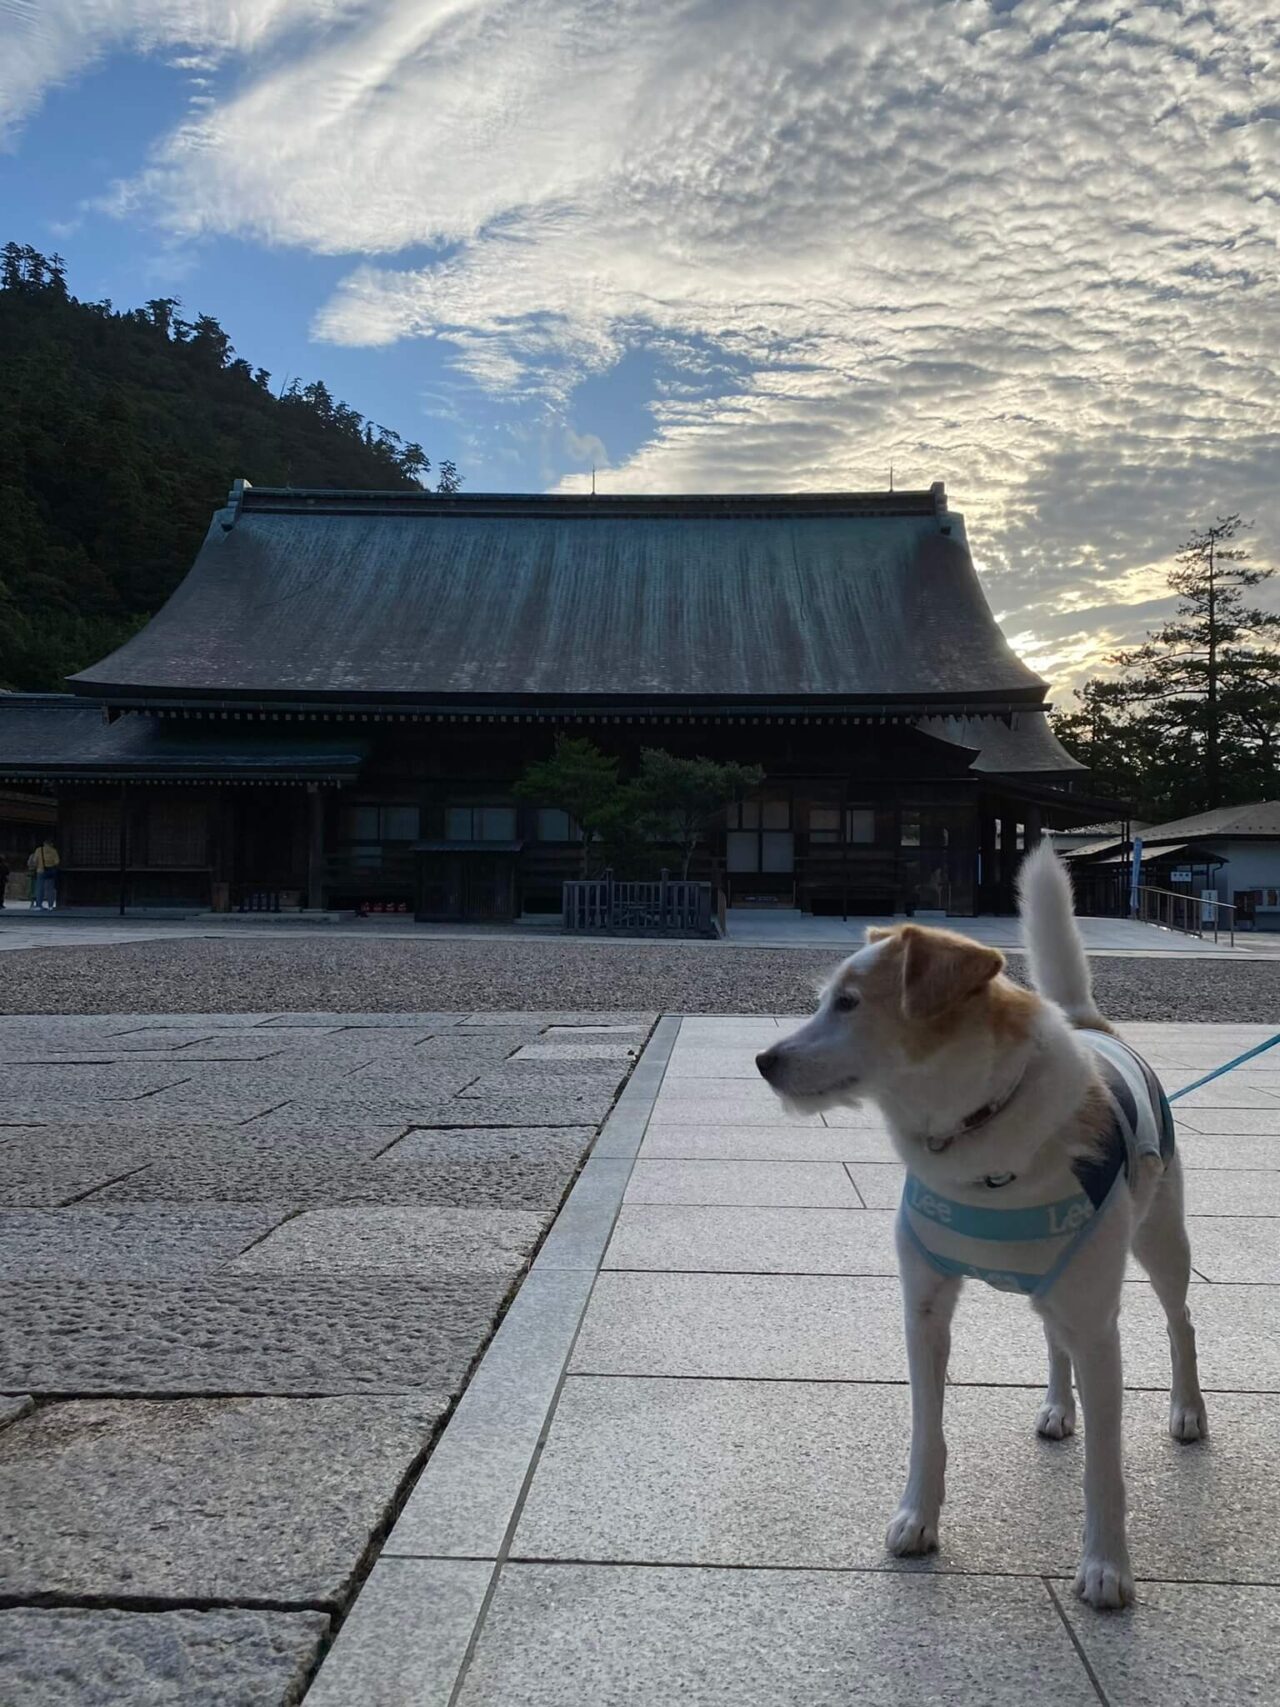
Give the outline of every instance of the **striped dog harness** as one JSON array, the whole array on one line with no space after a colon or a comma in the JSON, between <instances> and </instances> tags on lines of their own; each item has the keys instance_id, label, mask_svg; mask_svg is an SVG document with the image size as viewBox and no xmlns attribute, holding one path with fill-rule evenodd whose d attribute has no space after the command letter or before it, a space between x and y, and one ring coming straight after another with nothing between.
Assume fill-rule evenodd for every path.
<instances>
[{"instance_id":1,"label":"striped dog harness","mask_svg":"<svg viewBox=\"0 0 1280 1707\"><path fill-rule=\"evenodd\" d=\"M1096 1227L1123 1180L1131 1178L1140 1156L1157 1154L1166 1165L1174 1151L1174 1121L1168 1101L1151 1068L1129 1046L1111 1034L1085 1030L1078 1040L1092 1051L1111 1104L1111 1122L1099 1153L1083 1161L1066 1159L1045 1186L1041 1203L1006 1209L944 1197L908 1171L898 1219L910 1238L935 1269L942 1273L980 1279L999 1289L1042 1297ZM991 1191L1011 1182L1012 1176L987 1181Z\"/></svg>"}]
</instances>

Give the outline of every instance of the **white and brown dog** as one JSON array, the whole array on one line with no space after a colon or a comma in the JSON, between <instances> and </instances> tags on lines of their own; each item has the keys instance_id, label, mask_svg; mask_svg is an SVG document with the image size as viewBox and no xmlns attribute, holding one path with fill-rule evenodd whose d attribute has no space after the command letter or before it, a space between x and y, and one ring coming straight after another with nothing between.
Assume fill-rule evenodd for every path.
<instances>
[{"instance_id":1,"label":"white and brown dog","mask_svg":"<svg viewBox=\"0 0 1280 1707\"><path fill-rule=\"evenodd\" d=\"M886 1536L890 1551L904 1557L936 1548L946 1459L942 1419L951 1319L962 1280L969 1276L1027 1295L1043 1320L1049 1355L1048 1389L1035 1424L1042 1435L1061 1439L1074 1431L1073 1364L1087 1419L1084 1546L1075 1589L1093 1607L1120 1607L1133 1599L1121 1457L1122 1371L1118 1324L1122 1282L1130 1249L1146 1270L1167 1316L1172 1353L1171 1435L1194 1442L1208 1431L1187 1299L1190 1259L1172 1117L1153 1073L1097 1014L1065 869L1045 844L1021 868L1020 904L1035 993L1005 979L1001 953L957 934L913 925L868 931L868 944L838 968L812 1020L758 1057L759 1071L787 1103L807 1110L869 1099L878 1104L908 1173L896 1233L913 1404L907 1488Z\"/></svg>"}]
</instances>

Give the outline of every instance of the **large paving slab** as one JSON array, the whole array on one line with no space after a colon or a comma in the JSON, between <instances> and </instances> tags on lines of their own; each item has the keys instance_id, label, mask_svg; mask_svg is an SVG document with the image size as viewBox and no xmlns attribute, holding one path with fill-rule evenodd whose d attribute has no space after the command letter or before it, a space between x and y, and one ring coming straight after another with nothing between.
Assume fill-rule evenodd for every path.
<instances>
[{"instance_id":1,"label":"large paving slab","mask_svg":"<svg viewBox=\"0 0 1280 1707\"><path fill-rule=\"evenodd\" d=\"M605 1118L614 1099L615 1072L608 1075L568 1076L527 1075L514 1084L510 1076L482 1078L434 1109L434 1124L520 1126L533 1124L559 1126L597 1123Z\"/></svg>"},{"instance_id":2,"label":"large paving slab","mask_svg":"<svg viewBox=\"0 0 1280 1707\"><path fill-rule=\"evenodd\" d=\"M1033 1433L1038 1389L955 1387L948 1393L948 1492L939 1555L927 1564L899 1564L886 1556L883 1533L902 1490L909 1432L906 1385L772 1381L614 1379L574 1376L567 1381L512 1544L513 1558L870 1570L889 1568L1073 1576L1082 1516L1082 1441L1045 1443ZM1280 1584L1280 1489L1257 1474L1258 1461L1270 1451L1272 1400L1249 1395L1218 1395L1211 1440L1189 1448L1169 1440L1165 1393L1130 1393L1125 1422L1131 1546L1137 1577Z\"/></svg>"},{"instance_id":3,"label":"large paving slab","mask_svg":"<svg viewBox=\"0 0 1280 1707\"><path fill-rule=\"evenodd\" d=\"M635 1165L624 1201L629 1204L715 1204L765 1207L794 1206L860 1209L864 1205L847 1170L838 1162L693 1160L650 1159L642 1155Z\"/></svg>"},{"instance_id":4,"label":"large paving slab","mask_svg":"<svg viewBox=\"0 0 1280 1707\"><path fill-rule=\"evenodd\" d=\"M1198 1170L1188 1173L1186 1184L1186 1203L1188 1216L1239 1216L1251 1218L1280 1216L1280 1171L1274 1170ZM1277 1107L1276 1124L1280 1127L1280 1106ZM1280 1225L1275 1230L1280 1245Z\"/></svg>"},{"instance_id":5,"label":"large paving slab","mask_svg":"<svg viewBox=\"0 0 1280 1707\"><path fill-rule=\"evenodd\" d=\"M510 1059L511 1063L538 1062L554 1065L558 1063L572 1062L632 1060L639 1053L636 1042L600 1041L566 1041L561 1031L556 1038L521 1046Z\"/></svg>"},{"instance_id":6,"label":"large paving slab","mask_svg":"<svg viewBox=\"0 0 1280 1707\"><path fill-rule=\"evenodd\" d=\"M1178 1131L1177 1145L1185 1170L1280 1169L1280 1135L1256 1134L1209 1135L1189 1132L1185 1127Z\"/></svg>"},{"instance_id":7,"label":"large paving slab","mask_svg":"<svg viewBox=\"0 0 1280 1707\"><path fill-rule=\"evenodd\" d=\"M4 1106L8 1109L38 1106L45 1101L56 1105L72 1099L89 1106L106 1102L130 1102L156 1095L163 1090L183 1083L195 1070L170 1061L153 1063L96 1059L32 1065L9 1062L5 1067Z\"/></svg>"},{"instance_id":8,"label":"large paving slab","mask_svg":"<svg viewBox=\"0 0 1280 1707\"><path fill-rule=\"evenodd\" d=\"M1189 1227L1193 1266L1211 1282L1253 1283L1264 1286L1280 1286L1280 1229L1272 1217L1252 1218L1240 1216L1217 1217L1200 1215Z\"/></svg>"},{"instance_id":9,"label":"large paving slab","mask_svg":"<svg viewBox=\"0 0 1280 1707\"><path fill-rule=\"evenodd\" d=\"M52 1207L75 1200L115 1181L140 1165L134 1154L134 1129L120 1130L117 1143L89 1144L73 1127L66 1130L36 1125L0 1125L0 1205L15 1207Z\"/></svg>"},{"instance_id":10,"label":"large paving slab","mask_svg":"<svg viewBox=\"0 0 1280 1707\"><path fill-rule=\"evenodd\" d=\"M642 1160L696 1160L836 1162L856 1161L879 1162L894 1160L894 1152L887 1132L871 1129L801 1125L794 1123L785 1127L717 1125L668 1125L656 1115L647 1130L640 1154Z\"/></svg>"},{"instance_id":11,"label":"large paving slab","mask_svg":"<svg viewBox=\"0 0 1280 1707\"><path fill-rule=\"evenodd\" d=\"M762 1036L753 1044L728 1046L698 1045L679 1043L673 1051L667 1078L668 1084L674 1085L677 1080L710 1078L749 1080L753 1085L760 1079L755 1057L772 1039Z\"/></svg>"},{"instance_id":12,"label":"large paving slab","mask_svg":"<svg viewBox=\"0 0 1280 1707\"><path fill-rule=\"evenodd\" d=\"M604 1273L598 1278L590 1310L576 1344L571 1365L574 1372L605 1375L832 1380L906 1380L906 1362L896 1307L884 1309L884 1290L897 1288L897 1279L865 1280L809 1275Z\"/></svg>"},{"instance_id":13,"label":"large paving slab","mask_svg":"<svg viewBox=\"0 0 1280 1707\"><path fill-rule=\"evenodd\" d=\"M207 1272L223 1265L267 1234L285 1213L277 1209L154 1207L106 1209L81 1203L70 1208L46 1210L0 1210L0 1279L76 1278L86 1280L117 1278L132 1280Z\"/></svg>"},{"instance_id":14,"label":"large paving slab","mask_svg":"<svg viewBox=\"0 0 1280 1707\"><path fill-rule=\"evenodd\" d=\"M403 1398L318 1399L305 1402L268 1399L91 1400L49 1405L0 1433L0 1596L285 1603L332 1608L342 1602L367 1543L388 1515L397 1490L425 1449L446 1399L426 1394Z\"/></svg>"},{"instance_id":15,"label":"large paving slab","mask_svg":"<svg viewBox=\"0 0 1280 1707\"><path fill-rule=\"evenodd\" d=\"M405 1161L390 1153L386 1158L353 1165L340 1160L326 1165L323 1156L307 1159L260 1160L261 1150L213 1161L195 1156L145 1166L108 1183L93 1193L93 1203L285 1204L295 1209L314 1209L335 1205L434 1206L522 1210L549 1213L559 1205L588 1139L580 1145L574 1158L530 1156L488 1161Z\"/></svg>"},{"instance_id":16,"label":"large paving slab","mask_svg":"<svg viewBox=\"0 0 1280 1707\"><path fill-rule=\"evenodd\" d=\"M1068 1584L1058 1585L1058 1598L1084 1655L1091 1664L1106 1701L1117 1707L1232 1707L1280 1699L1280 1589L1240 1586L1227 1589L1205 1583L1144 1583L1138 1603L1120 1615L1099 1618L1071 1602Z\"/></svg>"},{"instance_id":17,"label":"large paving slab","mask_svg":"<svg viewBox=\"0 0 1280 1707\"><path fill-rule=\"evenodd\" d=\"M1280 1338L1275 1331L1276 1296L1265 1286L1197 1284L1191 1288L1189 1306L1196 1331L1201 1384L1207 1392L1280 1393ZM1035 1384L1044 1380L1046 1354L1040 1321L1021 1299L975 1286L966 1287L957 1313L950 1373L953 1382ZM1125 1387L1166 1391L1170 1380L1169 1348L1163 1312L1149 1284L1142 1278L1125 1287L1120 1317Z\"/></svg>"},{"instance_id":18,"label":"large paving slab","mask_svg":"<svg viewBox=\"0 0 1280 1707\"><path fill-rule=\"evenodd\" d=\"M821 1208L627 1204L619 1214L604 1263L605 1268L689 1271L872 1275L897 1275L892 1212Z\"/></svg>"},{"instance_id":19,"label":"large paving slab","mask_svg":"<svg viewBox=\"0 0 1280 1707\"><path fill-rule=\"evenodd\" d=\"M234 1272L264 1274L425 1273L508 1275L524 1267L546 1223L544 1216L522 1211L481 1211L444 1207L408 1208L363 1208L341 1207L310 1211L294 1217L229 1265Z\"/></svg>"},{"instance_id":20,"label":"large paving slab","mask_svg":"<svg viewBox=\"0 0 1280 1707\"><path fill-rule=\"evenodd\" d=\"M40 1195L20 1178L52 1183L42 1195L49 1196L68 1179L68 1166L90 1166L100 1151L114 1157L108 1182L91 1188L93 1203L290 1204L297 1207L355 1201L395 1204L491 1204L496 1207L555 1208L593 1136L593 1127L518 1129L410 1129L405 1122L355 1121L350 1115L327 1124L281 1110L260 1120L233 1126L92 1127L83 1129L29 1129L12 1146L11 1196ZM42 1135L56 1130L71 1156L52 1177Z\"/></svg>"},{"instance_id":21,"label":"large paving slab","mask_svg":"<svg viewBox=\"0 0 1280 1707\"><path fill-rule=\"evenodd\" d=\"M516 1277L515 1264L487 1268L480 1257L467 1271L376 1273L287 1269L278 1273L219 1273L181 1280L9 1282L0 1319L0 1389L48 1394L173 1393L252 1394L395 1393L455 1390L487 1336Z\"/></svg>"},{"instance_id":22,"label":"large paving slab","mask_svg":"<svg viewBox=\"0 0 1280 1707\"><path fill-rule=\"evenodd\" d=\"M1027 1707L1032 1700L1067 1707L1097 1707L1097 1698L1045 1587L1004 1577L953 1579L821 1572L652 1569L612 1566L519 1564L505 1568L459 1698L460 1707L559 1707L568 1702L617 1707L680 1702L696 1707L902 1707L906 1703L971 1703L976 1707ZM1034 1697L1027 1693L1028 1672L1036 1679Z\"/></svg>"},{"instance_id":23,"label":"large paving slab","mask_svg":"<svg viewBox=\"0 0 1280 1707\"><path fill-rule=\"evenodd\" d=\"M591 1126L520 1128L461 1127L409 1128L384 1159L400 1165L426 1166L442 1163L513 1163L528 1160L555 1160L573 1169L590 1143L595 1129Z\"/></svg>"},{"instance_id":24,"label":"large paving slab","mask_svg":"<svg viewBox=\"0 0 1280 1707\"><path fill-rule=\"evenodd\" d=\"M897 1278L851 1278L817 1275L606 1273L600 1275L570 1367L578 1373L847 1381L904 1381L907 1377ZM1272 1330L1274 1304L1265 1287L1195 1286L1191 1307L1201 1346L1201 1380L1207 1391L1280 1392L1280 1344ZM1024 1300L970 1286L962 1297L953 1332L950 1378L954 1383L1036 1385L1045 1378L1046 1356L1041 1322ZM1126 1386L1164 1391L1169 1385L1169 1351L1163 1311L1149 1287L1142 1280L1125 1289L1121 1326Z\"/></svg>"},{"instance_id":25,"label":"large paving slab","mask_svg":"<svg viewBox=\"0 0 1280 1707\"><path fill-rule=\"evenodd\" d=\"M13 1607L0 1610L0 1700L8 1707L184 1707L291 1707L302 1699L307 1678L329 1626L329 1617L321 1612L226 1609L129 1612L106 1609Z\"/></svg>"}]
</instances>

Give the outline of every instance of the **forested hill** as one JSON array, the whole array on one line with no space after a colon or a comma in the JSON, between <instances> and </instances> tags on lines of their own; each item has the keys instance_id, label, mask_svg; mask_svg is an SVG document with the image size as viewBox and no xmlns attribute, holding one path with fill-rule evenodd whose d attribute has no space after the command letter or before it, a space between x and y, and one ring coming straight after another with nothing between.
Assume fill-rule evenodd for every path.
<instances>
[{"instance_id":1,"label":"forested hill","mask_svg":"<svg viewBox=\"0 0 1280 1707\"><path fill-rule=\"evenodd\" d=\"M264 485L406 488L425 483L430 465L422 450L333 399L323 384L292 384L277 396L268 373L238 357L216 319L184 320L175 299L159 299L125 312L70 296L61 260L11 243L0 252L0 689L56 689L72 673L109 652L158 608L189 568L211 518L236 475ZM457 486L456 470L447 462L436 473L441 490Z\"/></svg>"}]
</instances>

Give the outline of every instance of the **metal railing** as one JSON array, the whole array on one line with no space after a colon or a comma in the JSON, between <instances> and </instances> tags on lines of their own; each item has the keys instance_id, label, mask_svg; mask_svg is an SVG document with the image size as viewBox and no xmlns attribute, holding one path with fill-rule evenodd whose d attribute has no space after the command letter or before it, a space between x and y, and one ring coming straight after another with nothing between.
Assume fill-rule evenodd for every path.
<instances>
[{"instance_id":1,"label":"metal railing","mask_svg":"<svg viewBox=\"0 0 1280 1707\"><path fill-rule=\"evenodd\" d=\"M659 881L635 882L616 881L608 872L599 879L567 881L563 886L563 924L566 931L674 935L713 935L715 930L711 884L662 877Z\"/></svg>"},{"instance_id":2,"label":"metal railing","mask_svg":"<svg viewBox=\"0 0 1280 1707\"><path fill-rule=\"evenodd\" d=\"M1230 946L1234 946L1236 907L1212 897L1190 894L1148 886L1138 886L1136 918L1143 921L1204 939L1209 927L1214 941L1219 942L1222 931L1229 935Z\"/></svg>"}]
</instances>

